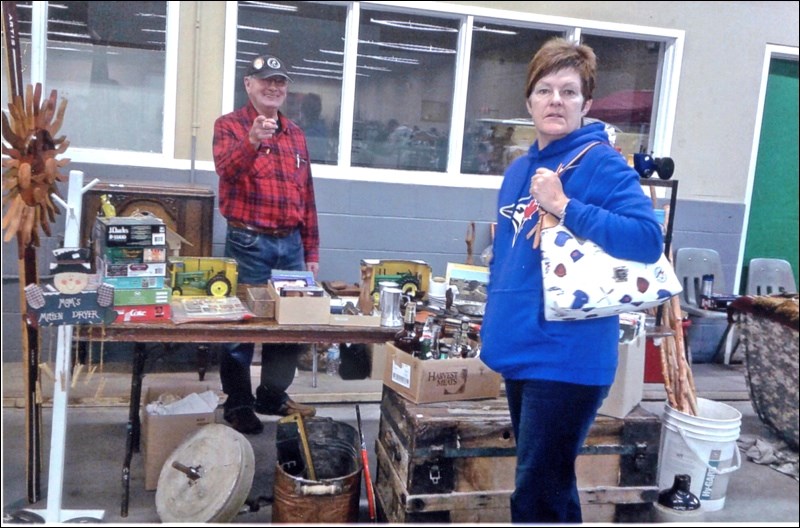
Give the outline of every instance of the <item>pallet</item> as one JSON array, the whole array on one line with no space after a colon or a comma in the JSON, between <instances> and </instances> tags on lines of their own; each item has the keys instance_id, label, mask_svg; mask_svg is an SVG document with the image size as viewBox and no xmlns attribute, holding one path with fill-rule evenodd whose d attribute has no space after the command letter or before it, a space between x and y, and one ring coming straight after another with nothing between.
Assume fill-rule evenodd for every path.
<instances>
[{"instance_id":1,"label":"pallet","mask_svg":"<svg viewBox=\"0 0 800 528\"><path fill-rule=\"evenodd\" d=\"M496 399L424 404L414 404L388 388L383 389L379 435L375 446L377 457L376 493L381 519L391 523L510 523L509 498L514 488L515 444L505 396ZM657 466L661 424L659 418L638 406L623 419L599 416L593 425L577 462L578 483L585 522L623 522L650 509L657 498Z\"/></svg>"}]
</instances>

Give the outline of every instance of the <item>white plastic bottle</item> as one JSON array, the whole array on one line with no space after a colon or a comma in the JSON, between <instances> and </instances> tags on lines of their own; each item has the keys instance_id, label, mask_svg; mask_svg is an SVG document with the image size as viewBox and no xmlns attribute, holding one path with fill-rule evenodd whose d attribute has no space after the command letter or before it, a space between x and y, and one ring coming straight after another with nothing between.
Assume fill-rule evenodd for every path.
<instances>
[{"instance_id":1,"label":"white plastic bottle","mask_svg":"<svg viewBox=\"0 0 800 528\"><path fill-rule=\"evenodd\" d=\"M326 371L328 375L334 376L339 374L340 356L339 344L332 344L327 351L326 362Z\"/></svg>"}]
</instances>

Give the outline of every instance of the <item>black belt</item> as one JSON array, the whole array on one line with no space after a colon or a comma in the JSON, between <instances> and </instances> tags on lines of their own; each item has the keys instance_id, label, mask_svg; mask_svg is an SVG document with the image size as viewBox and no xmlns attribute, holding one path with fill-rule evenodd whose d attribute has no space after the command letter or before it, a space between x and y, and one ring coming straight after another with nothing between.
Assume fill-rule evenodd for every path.
<instances>
[{"instance_id":1,"label":"black belt","mask_svg":"<svg viewBox=\"0 0 800 528\"><path fill-rule=\"evenodd\" d=\"M276 238L284 238L292 234L296 229L296 227L290 228L272 228L251 226L238 221L228 221L228 226L239 229L245 230L264 235L270 236Z\"/></svg>"}]
</instances>

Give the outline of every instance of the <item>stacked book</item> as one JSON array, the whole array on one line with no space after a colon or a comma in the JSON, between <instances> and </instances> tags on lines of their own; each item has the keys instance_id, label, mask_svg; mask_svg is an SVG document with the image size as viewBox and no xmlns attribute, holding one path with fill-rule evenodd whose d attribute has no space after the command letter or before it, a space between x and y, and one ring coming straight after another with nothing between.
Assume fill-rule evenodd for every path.
<instances>
[{"instance_id":1,"label":"stacked book","mask_svg":"<svg viewBox=\"0 0 800 528\"><path fill-rule=\"evenodd\" d=\"M113 306L117 314L116 322L147 322L169 320L171 289L165 285L167 262L166 226L162 220L151 215L126 217L97 217L93 232L96 272L100 275L103 282L114 286Z\"/></svg>"}]
</instances>

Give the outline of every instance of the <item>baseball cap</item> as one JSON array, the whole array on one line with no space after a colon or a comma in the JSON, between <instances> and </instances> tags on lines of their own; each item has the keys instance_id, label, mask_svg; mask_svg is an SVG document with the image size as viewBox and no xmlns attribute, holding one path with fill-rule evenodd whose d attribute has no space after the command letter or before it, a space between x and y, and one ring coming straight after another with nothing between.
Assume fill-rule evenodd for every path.
<instances>
[{"instance_id":1,"label":"baseball cap","mask_svg":"<svg viewBox=\"0 0 800 528\"><path fill-rule=\"evenodd\" d=\"M285 68L281 60L274 56L262 55L255 58L249 65L246 72L245 76L253 76L260 79L266 79L275 76L281 76L286 78L287 80L292 81Z\"/></svg>"}]
</instances>

